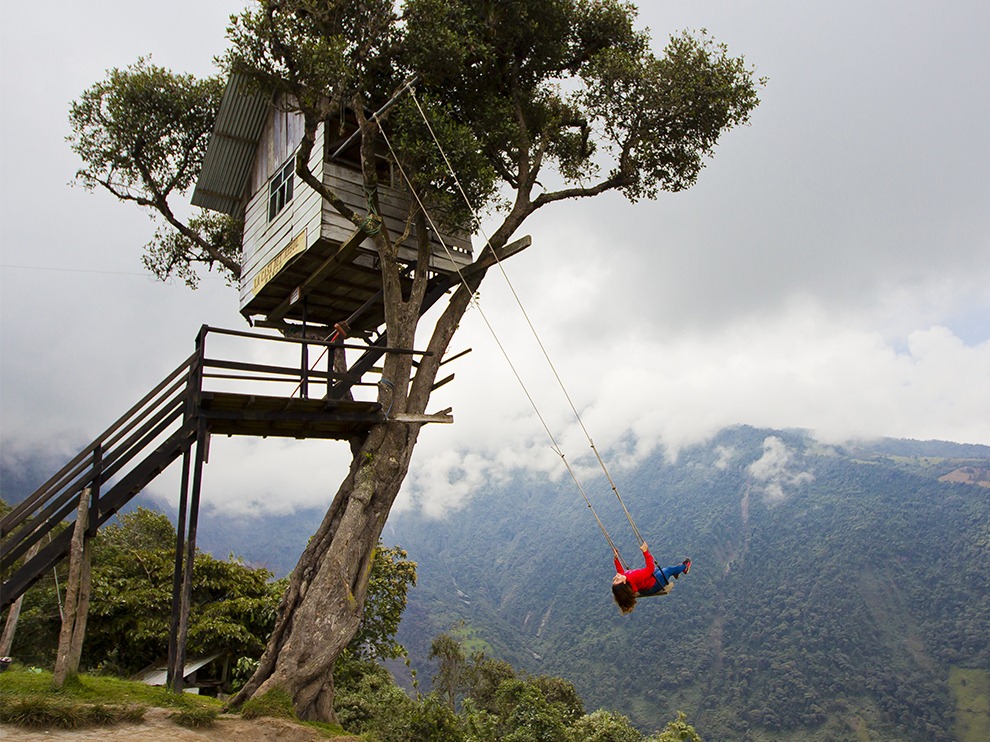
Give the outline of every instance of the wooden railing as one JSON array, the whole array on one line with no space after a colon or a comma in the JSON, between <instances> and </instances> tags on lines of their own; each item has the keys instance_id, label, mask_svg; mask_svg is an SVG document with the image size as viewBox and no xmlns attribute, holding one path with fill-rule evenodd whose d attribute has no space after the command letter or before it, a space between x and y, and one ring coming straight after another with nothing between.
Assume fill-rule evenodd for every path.
<instances>
[{"instance_id":1,"label":"wooden railing","mask_svg":"<svg viewBox=\"0 0 990 742\"><path fill-rule=\"evenodd\" d=\"M183 362L157 386L32 494L13 508L0 522L0 573L5 576L0 604L6 606L26 590L41 574L63 558L68 549L71 529L53 535L60 525L74 516L81 496L88 489L91 495L89 529L92 534L123 504L139 491L190 444L190 431L182 429L189 412L191 380L196 374L198 358L195 354ZM35 545L42 543L36 555L16 569L14 564ZM148 455L147 450L156 442L160 443Z\"/></svg>"},{"instance_id":2,"label":"wooden railing","mask_svg":"<svg viewBox=\"0 0 990 742\"><path fill-rule=\"evenodd\" d=\"M151 391L27 498L15 506L0 522L0 574L3 578L0 608L8 606L32 584L68 554L72 529L59 527L73 520L81 497L88 490L90 497L89 531L91 535L183 453L188 452L202 429L199 418L203 392L221 385L245 394L259 394L261 389L276 389L274 396L306 398L312 394L339 398L343 391L357 385L371 385L361 379L361 374L333 372L333 348L342 347L368 351L368 346L299 339L203 326L196 338L196 351ZM256 349L259 341L298 346L298 363L261 363L240 361L218 353L208 357L206 340L209 334L249 340ZM374 351L376 357L385 352L411 352L377 347ZM33 556L24 557L38 544Z\"/></svg>"}]
</instances>

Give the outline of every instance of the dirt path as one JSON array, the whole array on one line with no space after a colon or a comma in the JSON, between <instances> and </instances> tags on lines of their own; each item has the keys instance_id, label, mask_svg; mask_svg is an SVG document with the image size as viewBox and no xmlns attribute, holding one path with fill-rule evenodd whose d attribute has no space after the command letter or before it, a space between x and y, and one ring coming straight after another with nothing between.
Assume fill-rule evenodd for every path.
<instances>
[{"instance_id":1,"label":"dirt path","mask_svg":"<svg viewBox=\"0 0 990 742\"><path fill-rule=\"evenodd\" d=\"M122 724L110 727L93 727L76 730L26 730L12 725L0 724L0 740L7 742L46 742L50 740L69 742L273 742L310 742L327 739L316 730L281 719L266 718L246 720L236 716L222 716L213 727L201 730L191 730L174 724L169 718L170 711L150 707L145 714L145 721L140 724ZM333 742L360 742L358 737L336 737Z\"/></svg>"}]
</instances>

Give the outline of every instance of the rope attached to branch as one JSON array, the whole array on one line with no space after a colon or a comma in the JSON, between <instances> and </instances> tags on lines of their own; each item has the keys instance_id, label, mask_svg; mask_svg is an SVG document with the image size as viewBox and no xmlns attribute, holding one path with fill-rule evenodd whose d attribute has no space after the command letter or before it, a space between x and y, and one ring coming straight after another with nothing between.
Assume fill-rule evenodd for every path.
<instances>
[{"instance_id":1,"label":"rope attached to branch","mask_svg":"<svg viewBox=\"0 0 990 742\"><path fill-rule=\"evenodd\" d=\"M614 552L618 551L573 470L559 446L547 423L476 298L432 218L409 179L386 134L380 120L375 115L382 136L391 153L400 173L432 227L448 257L451 261L465 290L471 295L471 302L478 311L543 426L551 442L551 448L560 457L593 515L606 540ZM539 335L498 257L493 249L492 254L514 298L526 321L590 445L640 544L645 543L608 470L578 412ZM416 95L414 87L410 86L409 92L441 155L465 203L479 225L481 221L476 210L465 192ZM480 229L487 245L491 240L481 226ZM620 562L625 565L620 555Z\"/></svg>"}]
</instances>

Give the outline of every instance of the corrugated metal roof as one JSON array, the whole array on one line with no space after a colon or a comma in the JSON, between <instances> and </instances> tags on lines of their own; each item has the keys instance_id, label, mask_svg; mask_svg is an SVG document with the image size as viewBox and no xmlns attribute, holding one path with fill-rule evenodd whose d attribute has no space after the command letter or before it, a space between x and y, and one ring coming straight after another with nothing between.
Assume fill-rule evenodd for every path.
<instances>
[{"instance_id":1,"label":"corrugated metal roof","mask_svg":"<svg viewBox=\"0 0 990 742\"><path fill-rule=\"evenodd\" d=\"M192 198L193 205L238 216L262 132L269 105L267 98L261 93L248 90L245 76L234 74L228 79L215 126Z\"/></svg>"},{"instance_id":2,"label":"corrugated metal roof","mask_svg":"<svg viewBox=\"0 0 990 742\"><path fill-rule=\"evenodd\" d=\"M159 663L148 668L132 676L131 680L144 683L150 685L165 685L167 677L167 664L163 663ZM184 666L183 677L187 677L205 665L219 657L219 653L215 653L211 655L187 659Z\"/></svg>"}]
</instances>

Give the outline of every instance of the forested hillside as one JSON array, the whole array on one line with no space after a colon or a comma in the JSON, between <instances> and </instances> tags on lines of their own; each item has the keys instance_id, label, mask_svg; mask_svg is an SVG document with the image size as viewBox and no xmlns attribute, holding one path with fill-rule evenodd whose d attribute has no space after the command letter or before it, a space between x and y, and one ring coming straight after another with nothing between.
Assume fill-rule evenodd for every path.
<instances>
[{"instance_id":1,"label":"forested hillside","mask_svg":"<svg viewBox=\"0 0 990 742\"><path fill-rule=\"evenodd\" d=\"M478 649L530 673L562 677L574 683L587 708L609 708L628 716L645 732L663 726L682 709L705 740L987 740L990 736L990 489L990 447L894 440L844 447L822 446L801 433L738 428L682 452L673 463L657 453L632 471L612 471L621 493L659 562L675 563L690 555L694 566L668 597L644 599L630 616L620 616L608 590L612 569L610 550L572 481L521 477L484 487L461 509L438 521L412 513L393 513L382 536L387 544L399 544L420 567L397 638L407 647L423 688L435 670L428 660L431 641L442 631L460 637L469 651ZM205 510L200 523L199 544L221 558L232 552L281 576L289 572L312 531L313 513L232 521ZM597 469L583 484L628 562L641 559L630 526ZM4 472L5 494L14 479Z\"/></svg>"},{"instance_id":2,"label":"forested hillside","mask_svg":"<svg viewBox=\"0 0 990 742\"><path fill-rule=\"evenodd\" d=\"M398 636L426 676L429 639L453 626L471 645L533 672L570 678L590 707L614 708L648 729L682 709L705 739L953 739L956 703L949 685L950 667L990 669L990 448L892 441L846 449L817 445L802 434L740 428L724 432L708 444L683 451L673 464L657 455L617 479L622 495L658 560L673 563L691 555L694 566L669 597L642 600L632 615L621 617L609 594L610 550L571 481L520 480L478 492L467 507L439 522L412 515L393 516L387 531L419 563L419 579ZM606 485L592 499L629 562L640 558L628 524ZM953 482L963 470L969 483Z\"/></svg>"}]
</instances>

